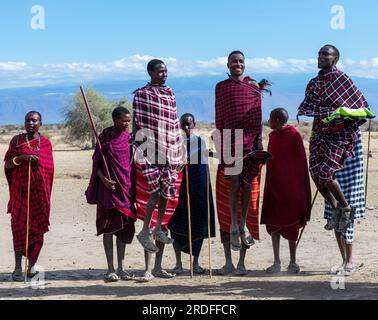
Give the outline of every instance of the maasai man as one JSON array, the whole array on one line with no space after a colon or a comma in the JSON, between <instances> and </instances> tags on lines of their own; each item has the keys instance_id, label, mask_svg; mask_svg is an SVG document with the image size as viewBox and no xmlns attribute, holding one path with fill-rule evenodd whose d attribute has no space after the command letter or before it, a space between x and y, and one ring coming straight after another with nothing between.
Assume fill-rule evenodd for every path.
<instances>
[{"instance_id":1,"label":"maasai man","mask_svg":"<svg viewBox=\"0 0 378 320\"><path fill-rule=\"evenodd\" d=\"M335 173L335 178L339 183L342 191L349 204L355 209L354 220L365 217L365 200L364 177L364 165L363 148L361 132L359 132L356 145L354 151L354 157L346 160L345 168L342 170ZM342 263L331 268L331 273L334 274L351 275L355 270L352 253L353 253L354 229L354 221L352 221L345 230L335 230L335 234L336 238L343 262ZM325 213L324 217L328 220L332 219L333 210L330 203L326 202L325 207Z\"/></svg>"},{"instance_id":2,"label":"maasai man","mask_svg":"<svg viewBox=\"0 0 378 320\"><path fill-rule=\"evenodd\" d=\"M272 131L269 136L269 141L268 152L273 156L268 162L265 183L264 199L262 210L261 223L266 225L267 232L271 235L274 254L274 264L266 270L269 273L277 273L281 271L280 251L280 237L287 239L289 243L290 253L290 263L287 270L291 274L296 274L300 272L300 268L296 262L296 244L299 234L299 230L305 226L310 219L311 211L311 192L309 175L306 155L302 137L295 127L287 124L288 118L288 112L282 108L277 108L272 111L270 115L269 124Z\"/></svg>"},{"instance_id":3,"label":"maasai man","mask_svg":"<svg viewBox=\"0 0 378 320\"><path fill-rule=\"evenodd\" d=\"M136 220L131 177L132 173L131 166L132 154L128 130L131 119L130 113L125 107L116 107L112 113L113 127L105 129L99 137L105 159L108 166L110 177L107 176L102 157L98 145L93 156L93 168L89 186L86 192L87 200L89 204L97 204L97 219L96 223L98 236L103 234L103 243L108 265L108 270L105 276L105 282L114 282L120 280L128 280L132 278L127 272L123 270L123 264L125 257L126 244L131 244L135 233L135 227L134 225ZM116 273L113 261L113 236L116 236L118 268Z\"/></svg>"},{"instance_id":4,"label":"maasai man","mask_svg":"<svg viewBox=\"0 0 378 320\"><path fill-rule=\"evenodd\" d=\"M9 148L5 156L5 173L9 185L10 199L8 206L8 211L11 215L11 226L12 230L15 255L15 269L12 275L12 279L19 282L23 281L22 270L22 256L27 256L29 264L27 274L29 278L34 276L33 268L39 257L44 241L44 234L48 232L50 223L51 194L54 174L54 166L52 148L51 142L39 133L40 126L42 125L42 117L40 113L36 111L31 111L25 115L25 125L26 133L15 136L11 141ZM31 164L29 210L29 236L27 240L28 176L29 178L29 164ZM27 254L26 252L26 243L28 242Z\"/></svg>"},{"instance_id":5,"label":"maasai man","mask_svg":"<svg viewBox=\"0 0 378 320\"><path fill-rule=\"evenodd\" d=\"M197 274L202 274L206 271L199 265L199 258L204 239L208 239L208 202L210 207L210 227L211 237L215 237L214 207L211 187L208 162L206 155L207 150L205 141L193 133L196 124L195 118L192 114L186 113L180 119L181 129L185 132L186 136L187 154L188 164L184 170L188 170L189 182L189 189L191 216L191 226L193 261L193 271ZM169 228L174 242L173 244L176 256L176 265L173 271L176 275L183 273L183 268L181 258L181 251L190 255L189 240L188 211L187 200L187 186L186 175L184 174L180 190L179 203L173 216L169 224Z\"/></svg>"},{"instance_id":6,"label":"maasai man","mask_svg":"<svg viewBox=\"0 0 378 320\"><path fill-rule=\"evenodd\" d=\"M328 220L325 229L344 233L353 221L355 214L355 208L347 200L338 182L335 178L335 173L343 169L347 159L353 157L353 152L358 138L359 126L366 121L360 119L370 113L368 104L364 97L347 75L336 68L340 57L339 50L330 44L319 49L318 66L321 70L318 76L311 80L307 87L305 99L299 108L298 116L305 116L314 117L313 128L313 134L310 141L310 173L319 191L333 208L332 218Z\"/></svg>"},{"instance_id":7,"label":"maasai man","mask_svg":"<svg viewBox=\"0 0 378 320\"><path fill-rule=\"evenodd\" d=\"M135 95L133 103L133 114L134 118L133 131L135 138L135 142L138 147L136 156L136 160L141 166L145 178L147 179L151 195L148 202L143 227L137 238L147 252L151 253L155 253L159 250L152 240L150 226L152 215L158 201L158 217L153 233L155 240L164 244L170 244L174 241L162 230L162 222L166 209L168 199L174 199L176 194L176 188L175 183L178 177L177 169L182 163L182 139L176 107L176 100L174 95L172 89L165 85L167 78L167 68L163 61L155 59L148 63L147 69L152 81L144 87L135 91ZM139 152L145 146L147 153Z\"/></svg>"},{"instance_id":8,"label":"maasai man","mask_svg":"<svg viewBox=\"0 0 378 320\"><path fill-rule=\"evenodd\" d=\"M244 258L247 249L254 244L254 240L246 224L246 219L251 199L252 181L259 176L260 168L267 158L267 154L256 152L263 149L261 140L262 130L262 113L261 106L263 90L255 80L243 76L245 68L245 55L239 51L233 51L228 58L229 78L217 84L216 89L215 116L216 127L221 136L219 141L215 141L216 146L221 162L219 170L224 170L225 175L231 182L229 198L229 209L231 213L231 225L230 230L221 230L221 236L224 247L226 259L226 264L219 272L223 275L234 271L231 258L230 243L232 250L240 251L240 261L237 269L239 274L245 274ZM238 164L242 167L238 173L228 174L227 169ZM238 222L238 203L239 193L242 193L241 210L241 218ZM231 164L226 161L226 156L237 157L241 150L241 156ZM242 130L242 139L236 138L237 129Z\"/></svg>"}]
</instances>

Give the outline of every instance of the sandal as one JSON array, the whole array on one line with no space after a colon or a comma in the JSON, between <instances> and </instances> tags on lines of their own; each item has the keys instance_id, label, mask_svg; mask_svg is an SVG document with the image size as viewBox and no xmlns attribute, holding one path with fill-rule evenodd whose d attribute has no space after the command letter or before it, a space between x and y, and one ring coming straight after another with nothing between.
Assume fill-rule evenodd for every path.
<instances>
[{"instance_id":1,"label":"sandal","mask_svg":"<svg viewBox=\"0 0 378 320\"><path fill-rule=\"evenodd\" d=\"M180 267L176 266L176 267L172 269L172 272L177 275L180 275L184 273L184 271L183 267Z\"/></svg>"},{"instance_id":2,"label":"sandal","mask_svg":"<svg viewBox=\"0 0 378 320\"><path fill-rule=\"evenodd\" d=\"M336 231L341 233L345 233L350 225L351 224L354 222L355 214L355 208L351 208L353 207L349 208L341 208L340 211L340 218Z\"/></svg>"},{"instance_id":3,"label":"sandal","mask_svg":"<svg viewBox=\"0 0 378 320\"><path fill-rule=\"evenodd\" d=\"M248 272L246 268L244 267L239 267L235 270L234 274L238 276L244 276L248 274Z\"/></svg>"},{"instance_id":4,"label":"sandal","mask_svg":"<svg viewBox=\"0 0 378 320\"><path fill-rule=\"evenodd\" d=\"M134 280L135 276L134 274L130 275L128 272L124 271L120 272L118 272L118 278L119 276L120 280L125 281L129 281Z\"/></svg>"},{"instance_id":5,"label":"sandal","mask_svg":"<svg viewBox=\"0 0 378 320\"><path fill-rule=\"evenodd\" d=\"M141 233L139 233L136 237L137 239L143 247L148 253L157 253L159 250L156 245L155 245L151 239L149 234Z\"/></svg>"},{"instance_id":6,"label":"sandal","mask_svg":"<svg viewBox=\"0 0 378 320\"><path fill-rule=\"evenodd\" d=\"M224 266L220 269L214 270L214 274L217 275L223 276L226 275L231 274L235 272L235 269L234 265L228 266L224 265L226 266Z\"/></svg>"},{"instance_id":7,"label":"sandal","mask_svg":"<svg viewBox=\"0 0 378 320\"><path fill-rule=\"evenodd\" d=\"M173 239L169 238L165 232L161 231L154 231L153 234L155 238L156 241L166 244L171 244L175 241Z\"/></svg>"},{"instance_id":8,"label":"sandal","mask_svg":"<svg viewBox=\"0 0 378 320\"><path fill-rule=\"evenodd\" d=\"M327 231L331 231L337 228L338 227L341 216L341 214L340 207L336 207L338 208L333 209L332 218L327 220L327 224L324 227Z\"/></svg>"},{"instance_id":9,"label":"sandal","mask_svg":"<svg viewBox=\"0 0 378 320\"><path fill-rule=\"evenodd\" d=\"M353 275L356 271L356 268L354 266L350 267L345 266L338 274L344 276L349 276Z\"/></svg>"},{"instance_id":10,"label":"sandal","mask_svg":"<svg viewBox=\"0 0 378 320\"><path fill-rule=\"evenodd\" d=\"M230 239L231 247L233 251L240 251L242 248L240 237L240 232L239 228L232 230L231 228L230 233Z\"/></svg>"},{"instance_id":11,"label":"sandal","mask_svg":"<svg viewBox=\"0 0 378 320\"><path fill-rule=\"evenodd\" d=\"M172 274L166 271L167 270L159 269L161 270L153 271L152 272L153 276L157 278L170 279L174 278L177 275L173 274Z\"/></svg>"},{"instance_id":12,"label":"sandal","mask_svg":"<svg viewBox=\"0 0 378 320\"><path fill-rule=\"evenodd\" d=\"M196 274L200 275L205 273L206 271L205 269L198 265L199 266L194 266L193 269L194 274Z\"/></svg>"},{"instance_id":13,"label":"sandal","mask_svg":"<svg viewBox=\"0 0 378 320\"><path fill-rule=\"evenodd\" d=\"M255 242L247 227L245 226L244 228L240 228L239 230L240 232L241 240L244 244L244 245L248 247L248 248L254 245L255 243Z\"/></svg>"},{"instance_id":14,"label":"sandal","mask_svg":"<svg viewBox=\"0 0 378 320\"><path fill-rule=\"evenodd\" d=\"M274 263L273 265L266 269L266 273L271 274L276 274L281 272L281 264L277 263Z\"/></svg>"},{"instance_id":15,"label":"sandal","mask_svg":"<svg viewBox=\"0 0 378 320\"><path fill-rule=\"evenodd\" d=\"M294 263L293 264L289 264L288 268L287 270L289 274L299 274L300 272L300 268L298 264Z\"/></svg>"},{"instance_id":16,"label":"sandal","mask_svg":"<svg viewBox=\"0 0 378 320\"><path fill-rule=\"evenodd\" d=\"M17 282L24 282L25 278L22 271L14 271L12 274L12 281Z\"/></svg>"},{"instance_id":17,"label":"sandal","mask_svg":"<svg viewBox=\"0 0 378 320\"><path fill-rule=\"evenodd\" d=\"M112 272L113 273L107 274L105 275L104 280L107 283L114 282L118 282L120 279L116 273Z\"/></svg>"},{"instance_id":18,"label":"sandal","mask_svg":"<svg viewBox=\"0 0 378 320\"><path fill-rule=\"evenodd\" d=\"M150 272L146 272L142 277L135 278L134 280L137 282L142 283L146 283L151 281L155 278Z\"/></svg>"}]
</instances>

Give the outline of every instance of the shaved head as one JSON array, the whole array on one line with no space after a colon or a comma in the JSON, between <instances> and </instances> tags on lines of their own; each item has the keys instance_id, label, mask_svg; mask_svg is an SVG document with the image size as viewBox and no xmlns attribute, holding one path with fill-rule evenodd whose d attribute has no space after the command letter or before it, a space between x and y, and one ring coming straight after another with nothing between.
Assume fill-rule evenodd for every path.
<instances>
[{"instance_id":1,"label":"shaved head","mask_svg":"<svg viewBox=\"0 0 378 320\"><path fill-rule=\"evenodd\" d=\"M287 110L283 108L275 108L271 113L271 118L278 119L278 120L281 125L285 125L288 121L289 119L289 115Z\"/></svg>"}]
</instances>

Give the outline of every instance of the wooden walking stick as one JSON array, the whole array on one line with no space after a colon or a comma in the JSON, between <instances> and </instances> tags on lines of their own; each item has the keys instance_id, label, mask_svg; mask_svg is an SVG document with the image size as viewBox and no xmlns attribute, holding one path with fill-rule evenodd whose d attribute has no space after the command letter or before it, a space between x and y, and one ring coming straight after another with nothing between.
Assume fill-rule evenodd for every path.
<instances>
[{"instance_id":1,"label":"wooden walking stick","mask_svg":"<svg viewBox=\"0 0 378 320\"><path fill-rule=\"evenodd\" d=\"M367 204L367 195L368 185L369 167L370 151L371 133L371 119L369 119L369 127L368 131L369 131L368 139L368 143L367 160L366 176L365 189L365 207Z\"/></svg>"},{"instance_id":2,"label":"wooden walking stick","mask_svg":"<svg viewBox=\"0 0 378 320\"><path fill-rule=\"evenodd\" d=\"M311 211L310 211L311 213L313 208L319 193L319 190L317 190L313 199L311 206ZM305 225L302 229L302 230L296 245L296 250L298 247L300 242L306 227Z\"/></svg>"},{"instance_id":3,"label":"wooden walking stick","mask_svg":"<svg viewBox=\"0 0 378 320\"><path fill-rule=\"evenodd\" d=\"M106 177L109 180L111 180L109 169L106 160L104 156L102 147L101 143L99 139L99 136L97 132L90 109L88 101L83 87L81 85L80 88L85 105L89 118L91 125L96 139L97 145L98 143L99 151L100 153L104 164Z\"/></svg>"},{"instance_id":4,"label":"wooden walking stick","mask_svg":"<svg viewBox=\"0 0 378 320\"><path fill-rule=\"evenodd\" d=\"M29 159L28 174L28 178L27 197L27 213L26 211L27 217L26 235L25 254L25 284L27 283L28 263L28 253L29 239L30 219L30 195L31 175L31 163Z\"/></svg>"},{"instance_id":5,"label":"wooden walking stick","mask_svg":"<svg viewBox=\"0 0 378 320\"><path fill-rule=\"evenodd\" d=\"M209 271L210 279L212 279L212 262L211 243L211 219L210 200L210 174L209 167L207 167L207 198L208 218L208 239L209 259Z\"/></svg>"},{"instance_id":6,"label":"wooden walking stick","mask_svg":"<svg viewBox=\"0 0 378 320\"><path fill-rule=\"evenodd\" d=\"M190 260L190 266L191 278L192 280L194 276L193 263L193 256L192 237L191 218L191 213L190 198L189 179L189 171L188 164L185 168L186 174L186 181L187 197L188 217L188 230L189 240Z\"/></svg>"}]
</instances>

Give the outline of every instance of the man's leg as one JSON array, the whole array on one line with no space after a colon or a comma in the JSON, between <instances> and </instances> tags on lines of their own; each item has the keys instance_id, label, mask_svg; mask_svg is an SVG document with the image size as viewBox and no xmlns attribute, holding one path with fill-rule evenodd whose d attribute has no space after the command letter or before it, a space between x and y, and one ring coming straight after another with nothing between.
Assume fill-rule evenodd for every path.
<instances>
[{"instance_id":1,"label":"man's leg","mask_svg":"<svg viewBox=\"0 0 378 320\"><path fill-rule=\"evenodd\" d=\"M336 273L343 270L344 267L346 263L347 257L346 247L342 233L335 231L335 235L338 245L339 249L342 259L342 263L343 264L332 267L331 272L332 273Z\"/></svg>"},{"instance_id":2,"label":"man's leg","mask_svg":"<svg viewBox=\"0 0 378 320\"><path fill-rule=\"evenodd\" d=\"M160 194L158 210L158 217L156 223L155 229L153 233L155 237L156 242L158 243L160 242L166 244L172 244L173 240L167 236L169 235L163 231L162 230L162 222L167 209L168 199L164 197Z\"/></svg>"},{"instance_id":3,"label":"man's leg","mask_svg":"<svg viewBox=\"0 0 378 320\"><path fill-rule=\"evenodd\" d=\"M230 197L229 202L231 214L231 226L230 235L231 245L234 250L240 250L241 246L240 231L238 223L238 215L237 217L238 209L238 197L240 190L240 184L241 180L240 175L236 176L230 176Z\"/></svg>"},{"instance_id":4,"label":"man's leg","mask_svg":"<svg viewBox=\"0 0 378 320\"><path fill-rule=\"evenodd\" d=\"M113 257L113 235L111 234L104 234L103 237L103 243L107 261L108 266L108 270L105 276L105 281L112 282L120 280L115 272Z\"/></svg>"},{"instance_id":5,"label":"man's leg","mask_svg":"<svg viewBox=\"0 0 378 320\"><path fill-rule=\"evenodd\" d=\"M323 197L329 202L333 209L336 209L337 207L337 201L328 188L327 185L321 184L315 182L315 184L318 190Z\"/></svg>"},{"instance_id":6,"label":"man's leg","mask_svg":"<svg viewBox=\"0 0 378 320\"><path fill-rule=\"evenodd\" d=\"M126 244L122 242L117 238L116 244L117 246L117 254L118 266L117 273L121 280L130 280L134 277L125 271L124 270L124 262L125 258Z\"/></svg>"},{"instance_id":7,"label":"man's leg","mask_svg":"<svg viewBox=\"0 0 378 320\"><path fill-rule=\"evenodd\" d=\"M104 234L103 237L103 243L107 261L108 266L108 270L107 275L108 275L115 272L114 264L113 259L113 235L111 234Z\"/></svg>"},{"instance_id":8,"label":"man's leg","mask_svg":"<svg viewBox=\"0 0 378 320\"><path fill-rule=\"evenodd\" d=\"M253 238L248 229L246 223L247 216L250 205L251 197L252 185L244 181L243 180L242 201L242 205L241 220L239 226L239 227L241 234L241 239L244 244L248 247L253 246L254 242Z\"/></svg>"},{"instance_id":9,"label":"man's leg","mask_svg":"<svg viewBox=\"0 0 378 320\"><path fill-rule=\"evenodd\" d=\"M236 271L235 272L236 275L242 276L247 274L247 270L245 266L245 259L247 251L247 248L245 248L244 245L240 251L239 261L237 267Z\"/></svg>"},{"instance_id":10,"label":"man's leg","mask_svg":"<svg viewBox=\"0 0 378 320\"><path fill-rule=\"evenodd\" d=\"M235 270L235 268L233 264L232 259L231 246L230 242L224 242L223 245L225 257L225 264L221 269L215 270L215 274L220 275L226 275L234 272Z\"/></svg>"},{"instance_id":11,"label":"man's leg","mask_svg":"<svg viewBox=\"0 0 378 320\"><path fill-rule=\"evenodd\" d=\"M163 255L165 247L165 244L161 242L157 241L156 242L156 246L158 247L159 251L156 255L155 260L155 264L152 273L155 277L168 279L170 278L174 278L174 275L169 273L165 270L162 267L162 263Z\"/></svg>"},{"instance_id":12,"label":"man's leg","mask_svg":"<svg viewBox=\"0 0 378 320\"><path fill-rule=\"evenodd\" d=\"M159 191L156 192L151 194L146 207L146 212L142 230L141 230L140 234L150 234L150 225L153 213L156 207L156 203L158 202L159 198Z\"/></svg>"},{"instance_id":13,"label":"man's leg","mask_svg":"<svg viewBox=\"0 0 378 320\"><path fill-rule=\"evenodd\" d=\"M181 251L176 249L175 248L176 264L176 265L173 270L174 273L179 274L183 273L183 269L181 257Z\"/></svg>"},{"instance_id":14,"label":"man's leg","mask_svg":"<svg viewBox=\"0 0 378 320\"><path fill-rule=\"evenodd\" d=\"M15 268L13 273L12 274L12 280L17 282L21 282L24 281L23 273L22 268L22 254L17 252L15 252Z\"/></svg>"},{"instance_id":15,"label":"man's leg","mask_svg":"<svg viewBox=\"0 0 378 320\"><path fill-rule=\"evenodd\" d=\"M290 263L288 267L288 273L291 274L297 274L300 272L300 268L298 264L296 262L296 241L291 241L289 240L290 258Z\"/></svg>"},{"instance_id":16,"label":"man's leg","mask_svg":"<svg viewBox=\"0 0 378 320\"><path fill-rule=\"evenodd\" d=\"M151 222L153 213L156 207L156 204L159 199L159 190L158 192L152 193L147 204L145 217L142 229L138 235L136 236L138 240L142 245L145 250L152 253L157 253L158 249L153 242L151 236L150 224Z\"/></svg>"},{"instance_id":17,"label":"man's leg","mask_svg":"<svg viewBox=\"0 0 378 320\"><path fill-rule=\"evenodd\" d=\"M280 251L280 239L281 237L279 232L273 232L271 236L272 240L272 244L274 256L274 261L273 265L266 269L266 272L271 274L280 272L281 270Z\"/></svg>"}]
</instances>

